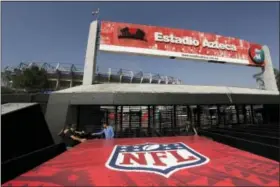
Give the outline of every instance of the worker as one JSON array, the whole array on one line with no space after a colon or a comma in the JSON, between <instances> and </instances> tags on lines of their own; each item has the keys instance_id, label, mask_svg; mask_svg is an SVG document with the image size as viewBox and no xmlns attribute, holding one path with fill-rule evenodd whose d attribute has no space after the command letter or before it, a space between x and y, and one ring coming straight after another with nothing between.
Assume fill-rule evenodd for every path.
<instances>
[{"instance_id":1,"label":"worker","mask_svg":"<svg viewBox=\"0 0 280 187\"><path fill-rule=\"evenodd\" d=\"M108 125L105 123L103 125L103 130L97 133L92 133L93 136L98 135L105 134L105 139L113 139L114 137L114 131L112 126Z\"/></svg>"}]
</instances>

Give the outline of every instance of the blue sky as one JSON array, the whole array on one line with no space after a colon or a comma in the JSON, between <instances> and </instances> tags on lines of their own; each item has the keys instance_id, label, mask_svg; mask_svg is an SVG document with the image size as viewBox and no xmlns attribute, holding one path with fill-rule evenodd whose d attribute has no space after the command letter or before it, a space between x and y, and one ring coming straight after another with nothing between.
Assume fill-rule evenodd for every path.
<instances>
[{"instance_id":1,"label":"blue sky","mask_svg":"<svg viewBox=\"0 0 280 187\"><path fill-rule=\"evenodd\" d=\"M92 20L91 12L100 7L100 20L144 24L194 30L205 32L217 33L226 36L231 36L262 44L268 45L271 52L274 67L279 67L279 2L2 2L2 68L8 65L12 66L16 66L22 61L33 61L50 62L73 63L83 67L87 40L88 36L89 24ZM123 54L119 55L107 53L100 53L98 56L98 66L101 71L105 71L109 68L121 68L162 74L176 77L183 80L184 84L201 85L217 85L247 87L254 88L256 85L252 75L260 70L256 68L230 65L210 64L185 60L173 60L161 58L133 56Z\"/></svg>"}]
</instances>

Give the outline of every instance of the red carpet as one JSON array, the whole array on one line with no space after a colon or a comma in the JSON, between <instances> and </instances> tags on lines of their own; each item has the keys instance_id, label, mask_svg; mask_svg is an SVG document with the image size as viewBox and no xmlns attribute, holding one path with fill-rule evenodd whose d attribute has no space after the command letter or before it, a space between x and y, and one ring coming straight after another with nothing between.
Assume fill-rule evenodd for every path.
<instances>
[{"instance_id":1,"label":"red carpet","mask_svg":"<svg viewBox=\"0 0 280 187\"><path fill-rule=\"evenodd\" d=\"M198 186L279 186L279 163L274 161L239 150L210 140L202 137L193 136L191 137L140 138L130 139L100 140L92 140L81 144L34 169L4 184L3 186L114 186L187 186L185 185Z\"/></svg>"}]
</instances>

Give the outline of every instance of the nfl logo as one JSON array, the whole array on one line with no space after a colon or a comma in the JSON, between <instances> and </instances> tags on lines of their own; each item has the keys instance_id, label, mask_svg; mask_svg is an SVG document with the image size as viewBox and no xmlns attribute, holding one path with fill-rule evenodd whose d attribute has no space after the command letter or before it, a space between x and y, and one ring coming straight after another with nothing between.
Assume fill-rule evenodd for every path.
<instances>
[{"instance_id":1,"label":"nfl logo","mask_svg":"<svg viewBox=\"0 0 280 187\"><path fill-rule=\"evenodd\" d=\"M150 143L134 145L116 145L109 158L105 166L110 169L119 171L136 172L148 172L158 174L163 176L167 178L177 171L188 168L200 166L205 164L209 162L209 158L206 157L197 152L183 143L160 144Z\"/></svg>"}]
</instances>

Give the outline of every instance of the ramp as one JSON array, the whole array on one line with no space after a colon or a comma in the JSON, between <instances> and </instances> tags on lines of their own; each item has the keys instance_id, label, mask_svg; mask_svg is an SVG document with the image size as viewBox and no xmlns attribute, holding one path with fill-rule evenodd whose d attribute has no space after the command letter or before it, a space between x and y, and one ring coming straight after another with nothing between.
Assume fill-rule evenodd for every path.
<instances>
[{"instance_id":1,"label":"ramp","mask_svg":"<svg viewBox=\"0 0 280 187\"><path fill-rule=\"evenodd\" d=\"M109 140L91 140L81 144L34 169L4 184L3 186L189 186L279 186L279 163L265 158L218 143L206 138L197 136L192 136L186 137L182 136L180 137L150 138L132 138Z\"/></svg>"}]
</instances>

